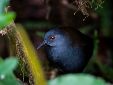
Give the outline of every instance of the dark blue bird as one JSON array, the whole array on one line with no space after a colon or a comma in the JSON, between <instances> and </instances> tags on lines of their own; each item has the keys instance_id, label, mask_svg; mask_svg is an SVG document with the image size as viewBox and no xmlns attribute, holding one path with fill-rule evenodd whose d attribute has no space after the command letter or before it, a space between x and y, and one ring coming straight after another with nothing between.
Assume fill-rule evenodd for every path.
<instances>
[{"instance_id":1,"label":"dark blue bird","mask_svg":"<svg viewBox=\"0 0 113 85\"><path fill-rule=\"evenodd\" d=\"M38 50L41 46L45 45L46 51L48 55L48 60L49 58L50 63L56 66L61 69L63 73L69 73L78 72L82 72L84 68L87 64L92 54L93 48L93 42L91 38L83 34L77 30L73 29L70 28L72 27L56 27L58 28L54 28L49 31L45 34L43 43L38 47Z\"/></svg>"}]
</instances>

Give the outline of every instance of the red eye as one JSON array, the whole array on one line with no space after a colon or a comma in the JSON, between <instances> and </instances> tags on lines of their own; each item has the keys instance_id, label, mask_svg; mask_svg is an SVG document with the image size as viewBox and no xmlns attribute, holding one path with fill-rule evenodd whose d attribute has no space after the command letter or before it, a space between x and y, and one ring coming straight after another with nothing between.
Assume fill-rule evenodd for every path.
<instances>
[{"instance_id":1,"label":"red eye","mask_svg":"<svg viewBox=\"0 0 113 85\"><path fill-rule=\"evenodd\" d=\"M50 41L51 40L54 40L55 38L55 36L51 35L53 36L49 36Z\"/></svg>"}]
</instances>

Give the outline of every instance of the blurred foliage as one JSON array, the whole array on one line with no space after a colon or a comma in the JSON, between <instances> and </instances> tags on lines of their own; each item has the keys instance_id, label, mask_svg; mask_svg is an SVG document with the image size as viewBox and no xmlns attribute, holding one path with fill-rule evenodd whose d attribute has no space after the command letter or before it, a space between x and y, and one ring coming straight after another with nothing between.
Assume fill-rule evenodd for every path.
<instances>
[{"instance_id":1,"label":"blurred foliage","mask_svg":"<svg viewBox=\"0 0 113 85\"><path fill-rule=\"evenodd\" d=\"M101 71L105 76L106 74L106 78L112 81L113 77L113 68L110 67L110 66L103 64L99 61L97 60L96 62L98 65Z\"/></svg>"},{"instance_id":2,"label":"blurred foliage","mask_svg":"<svg viewBox=\"0 0 113 85\"><path fill-rule=\"evenodd\" d=\"M2 29L6 27L7 25L12 24L10 23L14 20L15 16L15 13L11 12L10 12L6 14L1 14L0 17L0 29Z\"/></svg>"},{"instance_id":3,"label":"blurred foliage","mask_svg":"<svg viewBox=\"0 0 113 85\"><path fill-rule=\"evenodd\" d=\"M26 21L28 22L24 22L23 24L26 28L27 29L31 29L31 30L39 28L37 29L39 29L52 28L50 27L56 26L50 23L51 22L43 21L38 22L36 21Z\"/></svg>"},{"instance_id":4,"label":"blurred foliage","mask_svg":"<svg viewBox=\"0 0 113 85\"><path fill-rule=\"evenodd\" d=\"M12 55L15 55L15 51L13 50L16 50L16 54L19 58L20 56L21 62L22 60L24 64L25 63L27 66L26 65L27 70L30 70L28 71L32 76L32 80L33 80L35 85L46 85L46 82L44 77L43 72L41 68L39 60L38 60L36 52L30 41L30 40L27 35L27 34L22 26L20 25L15 26L14 24L11 24L10 28L13 30L8 33L8 37L10 44L11 45L9 45L11 49L10 49L11 51L10 51ZM11 52L12 50L14 52Z\"/></svg>"},{"instance_id":5,"label":"blurred foliage","mask_svg":"<svg viewBox=\"0 0 113 85\"><path fill-rule=\"evenodd\" d=\"M90 1L91 3L91 7L95 9L96 10L100 8L103 8L103 4L105 0L92 0Z\"/></svg>"},{"instance_id":6,"label":"blurred foliage","mask_svg":"<svg viewBox=\"0 0 113 85\"><path fill-rule=\"evenodd\" d=\"M20 48L22 49L17 49L23 52L21 53L23 54L19 53L20 58L21 57L24 57L25 58L27 63L29 67L30 72L32 72L32 75L34 80L34 84L37 85L46 85L46 82L44 77L43 72L40 65L40 61L38 60L36 52L29 39L23 27L19 25L18 24L16 28L15 28L17 39L18 37L19 43L22 47Z\"/></svg>"},{"instance_id":7,"label":"blurred foliage","mask_svg":"<svg viewBox=\"0 0 113 85\"><path fill-rule=\"evenodd\" d=\"M5 60L5 61L1 59L0 60L0 85L20 85L18 81L17 80L17 79L13 73L13 71L16 67L18 62L17 59L13 58L9 58Z\"/></svg>"},{"instance_id":8,"label":"blurred foliage","mask_svg":"<svg viewBox=\"0 0 113 85\"><path fill-rule=\"evenodd\" d=\"M14 41L10 41L10 44L12 44L14 43L15 46L17 46L18 43L20 47L19 48L22 46L22 48L20 49L17 48L18 52L16 52L19 58L21 55L21 57L25 57L28 65L30 67L29 71L30 70L29 72L33 72L30 74L32 74L34 82L35 85L45 85L44 75L43 75L39 61L38 61L36 53L30 41L29 42L29 38L28 38L26 33L23 28L19 26L16 30L16 26L13 26L15 25L11 23L14 19L15 15L12 11L12 13L10 12L6 13L4 12L8 10L5 10L5 9L9 2L9 0L0 0L0 28L4 28L10 24L9 28L8 26L7 29L11 29L12 31L9 32L16 32L14 33L12 33L12 36L11 35L11 33L7 33L9 34L7 35L10 40L16 40ZM5 78L3 77L7 75L5 74L11 71L9 70L11 70L15 67L16 61L14 59L10 60L10 58L8 62L8 60L2 65L1 65L0 69L1 79L2 77ZM1 85L10 85L8 84L13 85L18 85L18 83L16 83L13 77L15 75L10 74L6 77L9 79L5 80L5 79L2 80ZM10 45L13 47L9 50L15 51L13 50L16 50L16 47L12 46L14 45ZM16 39L12 39L14 38L16 37ZM9 67L7 66L10 65ZM18 53L19 51L19 55ZM13 52L12 53L13 55ZM24 53L21 53L22 52ZM3 84L2 83L3 81Z\"/></svg>"},{"instance_id":9,"label":"blurred foliage","mask_svg":"<svg viewBox=\"0 0 113 85\"><path fill-rule=\"evenodd\" d=\"M74 3L76 8L77 8L77 10L74 14L75 15L77 11L80 11L81 11L83 15L89 16L89 12L88 9L92 8L96 10L96 9L101 8L102 8L102 4L104 3L104 0L74 0L73 3Z\"/></svg>"},{"instance_id":10,"label":"blurred foliage","mask_svg":"<svg viewBox=\"0 0 113 85\"><path fill-rule=\"evenodd\" d=\"M4 28L12 22L15 18L15 13L12 12L4 13L7 12L6 6L7 7L9 3L9 0L0 0L0 29L3 29Z\"/></svg>"},{"instance_id":11,"label":"blurred foliage","mask_svg":"<svg viewBox=\"0 0 113 85\"><path fill-rule=\"evenodd\" d=\"M97 55L99 44L98 34L97 30L94 31L93 42L94 45L93 54L89 62L88 63L88 64L85 68L83 72L88 72L92 70L93 66L93 64L95 64L96 63Z\"/></svg>"},{"instance_id":12,"label":"blurred foliage","mask_svg":"<svg viewBox=\"0 0 113 85\"><path fill-rule=\"evenodd\" d=\"M110 3L113 3L109 0L108 0L104 2L102 6L102 8L97 8L99 9L95 11L99 14L99 15L101 18L101 24L100 22L101 27L101 31L102 31L104 36L111 36L112 34L111 29L112 31L112 27L111 27L113 22L112 19L113 14L112 11L112 4Z\"/></svg>"},{"instance_id":13,"label":"blurred foliage","mask_svg":"<svg viewBox=\"0 0 113 85\"><path fill-rule=\"evenodd\" d=\"M67 74L69 75L65 75L55 79L49 81L48 85L108 85L103 79L94 77L94 76L89 75L85 74Z\"/></svg>"},{"instance_id":14,"label":"blurred foliage","mask_svg":"<svg viewBox=\"0 0 113 85\"><path fill-rule=\"evenodd\" d=\"M0 14L1 14L5 13L5 9L8 5L9 4L9 0L0 0Z\"/></svg>"},{"instance_id":15,"label":"blurred foliage","mask_svg":"<svg viewBox=\"0 0 113 85\"><path fill-rule=\"evenodd\" d=\"M36 32L37 36L44 37L45 33L43 32L37 32L37 34Z\"/></svg>"}]
</instances>

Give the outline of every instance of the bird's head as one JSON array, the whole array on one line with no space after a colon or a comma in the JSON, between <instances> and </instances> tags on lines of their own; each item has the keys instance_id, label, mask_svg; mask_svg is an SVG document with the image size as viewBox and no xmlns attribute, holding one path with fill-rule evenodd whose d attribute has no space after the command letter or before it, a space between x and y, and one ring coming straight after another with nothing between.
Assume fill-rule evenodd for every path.
<instances>
[{"instance_id":1,"label":"bird's head","mask_svg":"<svg viewBox=\"0 0 113 85\"><path fill-rule=\"evenodd\" d=\"M66 35L66 33L58 28L55 28L51 30L46 33L44 37L43 43L41 45L40 44L38 48L39 48L44 45L47 45L53 47L57 46L61 46L65 44L69 42L68 38ZM68 41L68 42L67 42L67 41Z\"/></svg>"}]
</instances>

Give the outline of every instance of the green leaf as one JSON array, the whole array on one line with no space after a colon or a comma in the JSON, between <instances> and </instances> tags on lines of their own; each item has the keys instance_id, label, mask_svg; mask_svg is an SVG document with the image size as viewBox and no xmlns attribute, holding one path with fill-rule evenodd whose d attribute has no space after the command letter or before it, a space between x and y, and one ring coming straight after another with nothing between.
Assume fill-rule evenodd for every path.
<instances>
[{"instance_id":1,"label":"green leaf","mask_svg":"<svg viewBox=\"0 0 113 85\"><path fill-rule=\"evenodd\" d=\"M6 14L1 14L0 17L0 29L2 29L8 25L13 21L15 17L15 13L11 12L10 12Z\"/></svg>"},{"instance_id":2,"label":"green leaf","mask_svg":"<svg viewBox=\"0 0 113 85\"><path fill-rule=\"evenodd\" d=\"M13 71L17 64L17 59L13 58L9 58L4 61L0 58L0 85L20 85L13 73L12 71Z\"/></svg>"},{"instance_id":3,"label":"green leaf","mask_svg":"<svg viewBox=\"0 0 113 85\"><path fill-rule=\"evenodd\" d=\"M3 75L2 76L1 78L0 76L0 85L20 85L13 73L9 73L11 74ZM4 76L4 77L3 78L3 76Z\"/></svg>"},{"instance_id":4,"label":"green leaf","mask_svg":"<svg viewBox=\"0 0 113 85\"><path fill-rule=\"evenodd\" d=\"M9 4L9 0L0 0L0 14L3 14L5 11L5 7Z\"/></svg>"},{"instance_id":5,"label":"green leaf","mask_svg":"<svg viewBox=\"0 0 113 85\"><path fill-rule=\"evenodd\" d=\"M13 71L17 64L17 59L13 58L9 58L7 59L3 62L0 63L0 75L4 75L3 74L5 75Z\"/></svg>"},{"instance_id":6,"label":"green leaf","mask_svg":"<svg viewBox=\"0 0 113 85\"><path fill-rule=\"evenodd\" d=\"M100 78L97 78L91 75L85 74L67 74L69 75L65 75L57 78L49 81L48 84L49 85L107 85L107 83L105 83L105 81Z\"/></svg>"}]
</instances>

